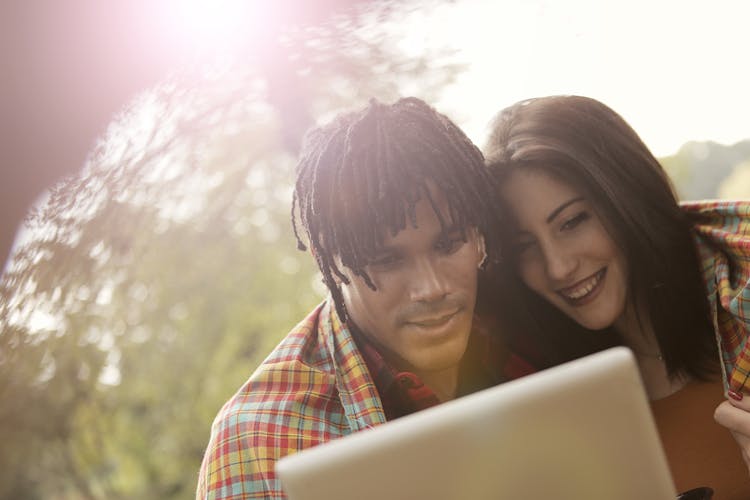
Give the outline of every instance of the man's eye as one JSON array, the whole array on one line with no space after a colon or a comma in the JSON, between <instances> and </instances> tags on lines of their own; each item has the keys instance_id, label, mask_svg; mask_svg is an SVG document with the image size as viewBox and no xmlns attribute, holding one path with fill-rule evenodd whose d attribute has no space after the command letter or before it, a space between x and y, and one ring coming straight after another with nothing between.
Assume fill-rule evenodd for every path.
<instances>
[{"instance_id":1,"label":"man's eye","mask_svg":"<svg viewBox=\"0 0 750 500\"><path fill-rule=\"evenodd\" d=\"M575 228L584 221L588 220L590 216L589 213L584 211L570 218L563 222L561 226L561 230L570 230Z\"/></svg>"},{"instance_id":2,"label":"man's eye","mask_svg":"<svg viewBox=\"0 0 750 500\"><path fill-rule=\"evenodd\" d=\"M465 242L459 235L455 237L443 237L436 243L435 248L440 252L447 254L453 253L459 249Z\"/></svg>"},{"instance_id":3,"label":"man's eye","mask_svg":"<svg viewBox=\"0 0 750 500\"><path fill-rule=\"evenodd\" d=\"M369 265L375 267L381 268L390 266L394 265L399 262L399 257L394 254L387 254L389 255L384 255L372 260Z\"/></svg>"}]
</instances>

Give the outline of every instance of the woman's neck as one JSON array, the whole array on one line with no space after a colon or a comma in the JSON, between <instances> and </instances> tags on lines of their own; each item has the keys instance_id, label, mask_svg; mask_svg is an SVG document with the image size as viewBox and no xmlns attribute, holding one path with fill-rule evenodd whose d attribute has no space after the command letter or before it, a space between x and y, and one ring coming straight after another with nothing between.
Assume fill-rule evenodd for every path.
<instances>
[{"instance_id":1,"label":"woman's neck","mask_svg":"<svg viewBox=\"0 0 750 500\"><path fill-rule=\"evenodd\" d=\"M688 376L679 375L675 377L670 377L652 324L648 315L645 310L641 309L640 314L636 313L635 307L629 306L625 313L615 322L614 327L620 335L625 343L633 352L638 363L640 373L649 399L655 400L664 398L680 390L689 380Z\"/></svg>"},{"instance_id":2,"label":"woman's neck","mask_svg":"<svg viewBox=\"0 0 750 500\"><path fill-rule=\"evenodd\" d=\"M625 311L615 322L613 326L623 340L626 345L632 349L635 354L658 359L662 357L658 341L649 317L642 307L638 313L633 305L628 305Z\"/></svg>"}]
</instances>

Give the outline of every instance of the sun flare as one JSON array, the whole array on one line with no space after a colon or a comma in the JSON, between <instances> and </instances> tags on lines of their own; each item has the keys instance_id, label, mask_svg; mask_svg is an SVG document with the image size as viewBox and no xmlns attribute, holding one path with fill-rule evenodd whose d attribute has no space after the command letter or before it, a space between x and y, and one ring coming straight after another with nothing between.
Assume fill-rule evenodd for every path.
<instances>
[{"instance_id":1,"label":"sun flare","mask_svg":"<svg viewBox=\"0 0 750 500\"><path fill-rule=\"evenodd\" d=\"M270 9L260 2L237 0L174 0L169 2L167 14L169 23L177 38L193 50L201 53L228 49L239 48L251 38L256 36L262 31L263 19Z\"/></svg>"}]
</instances>

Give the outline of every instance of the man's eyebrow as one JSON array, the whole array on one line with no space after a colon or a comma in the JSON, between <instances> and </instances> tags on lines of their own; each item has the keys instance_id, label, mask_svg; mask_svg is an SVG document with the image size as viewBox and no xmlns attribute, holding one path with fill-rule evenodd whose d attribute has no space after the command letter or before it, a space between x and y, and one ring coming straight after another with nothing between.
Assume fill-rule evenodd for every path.
<instances>
[{"instance_id":1,"label":"man's eyebrow","mask_svg":"<svg viewBox=\"0 0 750 500\"><path fill-rule=\"evenodd\" d=\"M366 252L367 259L371 260L382 256L388 254L396 252L398 250L395 246L387 244L382 244L377 247L370 250Z\"/></svg>"},{"instance_id":2,"label":"man's eyebrow","mask_svg":"<svg viewBox=\"0 0 750 500\"><path fill-rule=\"evenodd\" d=\"M550 223L566 208L572 204L584 200L584 198L579 196L568 201L562 204L550 213L546 220L546 223Z\"/></svg>"},{"instance_id":3,"label":"man's eyebrow","mask_svg":"<svg viewBox=\"0 0 750 500\"><path fill-rule=\"evenodd\" d=\"M371 258L374 257L382 256L382 255L394 252L396 250L392 247L388 246L382 246L376 249L375 249L371 252L369 254Z\"/></svg>"},{"instance_id":4,"label":"man's eyebrow","mask_svg":"<svg viewBox=\"0 0 750 500\"><path fill-rule=\"evenodd\" d=\"M451 234L464 231L467 229L461 226L461 225L457 223L453 223L449 224L446 223L441 229L441 233L444 234Z\"/></svg>"}]
</instances>

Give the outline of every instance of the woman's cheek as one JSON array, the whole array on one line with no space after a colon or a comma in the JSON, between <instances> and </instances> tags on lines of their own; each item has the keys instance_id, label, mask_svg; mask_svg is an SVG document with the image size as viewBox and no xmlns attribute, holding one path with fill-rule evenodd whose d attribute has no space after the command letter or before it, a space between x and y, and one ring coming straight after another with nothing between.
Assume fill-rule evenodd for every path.
<instances>
[{"instance_id":1,"label":"woman's cheek","mask_svg":"<svg viewBox=\"0 0 750 500\"><path fill-rule=\"evenodd\" d=\"M543 276L543 270L539 264L527 258L528 259L521 259L518 265L519 272L521 279L526 286L537 293L541 293L541 283Z\"/></svg>"}]
</instances>

